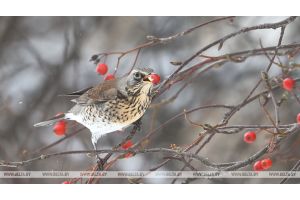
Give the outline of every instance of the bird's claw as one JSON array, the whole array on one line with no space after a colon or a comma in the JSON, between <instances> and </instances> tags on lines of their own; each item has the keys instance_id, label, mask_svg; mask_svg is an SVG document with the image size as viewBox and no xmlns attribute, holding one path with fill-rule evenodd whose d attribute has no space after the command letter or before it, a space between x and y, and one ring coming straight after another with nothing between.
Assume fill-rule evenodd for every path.
<instances>
[{"instance_id":1,"label":"bird's claw","mask_svg":"<svg viewBox=\"0 0 300 200\"><path fill-rule=\"evenodd\" d=\"M138 132L139 131L141 130L141 126L142 124L141 120L139 120L135 122L134 125Z\"/></svg>"}]
</instances>

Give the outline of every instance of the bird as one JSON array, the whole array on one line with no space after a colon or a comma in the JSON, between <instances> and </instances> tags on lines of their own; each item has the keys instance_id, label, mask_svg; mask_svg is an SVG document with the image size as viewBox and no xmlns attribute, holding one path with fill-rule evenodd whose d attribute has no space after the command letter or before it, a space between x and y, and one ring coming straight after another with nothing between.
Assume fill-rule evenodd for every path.
<instances>
[{"instance_id":1,"label":"bird","mask_svg":"<svg viewBox=\"0 0 300 200\"><path fill-rule=\"evenodd\" d=\"M61 120L74 120L89 129L94 150L97 151L97 145L98 141L103 135L120 130L123 130L127 127L139 121L146 111L151 103L154 93L154 85L152 75L154 74L153 69L145 67L146 68L135 68L126 76L112 80L107 80L93 87L90 87L82 90L67 94L66 96L75 97L71 101L75 103L75 104L68 112L60 114L48 120L34 124L35 127L48 126L53 124ZM98 161L102 161L96 152Z\"/></svg>"}]
</instances>

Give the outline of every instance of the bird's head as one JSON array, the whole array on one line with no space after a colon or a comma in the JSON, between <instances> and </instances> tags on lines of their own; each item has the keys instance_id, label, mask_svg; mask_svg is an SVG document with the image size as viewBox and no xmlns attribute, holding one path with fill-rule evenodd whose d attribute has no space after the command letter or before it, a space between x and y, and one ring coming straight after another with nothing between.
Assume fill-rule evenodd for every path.
<instances>
[{"instance_id":1,"label":"bird's head","mask_svg":"<svg viewBox=\"0 0 300 200\"><path fill-rule=\"evenodd\" d=\"M130 87L138 85L148 84L152 84L152 82L150 78L150 76L153 72L154 71L150 68L139 68L132 70L130 74L128 75L127 80L127 85Z\"/></svg>"},{"instance_id":2,"label":"bird's head","mask_svg":"<svg viewBox=\"0 0 300 200\"><path fill-rule=\"evenodd\" d=\"M134 92L132 93L138 92L147 93L147 94L151 92L154 84L152 76L154 74L152 69L150 68L137 68L133 70L132 70L130 74L127 77L127 88Z\"/></svg>"}]
</instances>

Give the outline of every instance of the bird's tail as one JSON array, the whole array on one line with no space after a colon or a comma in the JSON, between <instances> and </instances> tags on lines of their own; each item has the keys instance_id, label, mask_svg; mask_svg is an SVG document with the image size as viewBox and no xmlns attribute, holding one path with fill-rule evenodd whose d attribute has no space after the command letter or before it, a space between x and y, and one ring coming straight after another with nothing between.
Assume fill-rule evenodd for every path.
<instances>
[{"instance_id":1,"label":"bird's tail","mask_svg":"<svg viewBox=\"0 0 300 200\"><path fill-rule=\"evenodd\" d=\"M48 126L53 124L56 123L56 122L66 118L66 114L65 113L61 113L63 114L60 114L46 121L40 122L36 124L34 124L34 127Z\"/></svg>"}]
</instances>

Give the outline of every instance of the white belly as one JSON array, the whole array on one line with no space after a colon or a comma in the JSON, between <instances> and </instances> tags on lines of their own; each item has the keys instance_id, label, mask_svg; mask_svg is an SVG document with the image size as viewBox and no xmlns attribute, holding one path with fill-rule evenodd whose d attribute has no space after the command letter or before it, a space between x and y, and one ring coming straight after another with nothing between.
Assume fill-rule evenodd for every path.
<instances>
[{"instance_id":1,"label":"white belly","mask_svg":"<svg viewBox=\"0 0 300 200\"><path fill-rule=\"evenodd\" d=\"M116 131L120 131L129 126L130 125L124 124L120 124L112 123L108 124L99 120L99 121L94 122L84 121L83 120L81 116L82 115L75 115L71 113L67 113L65 118L76 121L84 126L89 129L92 135L92 140L96 140L96 141L102 136L108 133L114 132Z\"/></svg>"}]
</instances>

